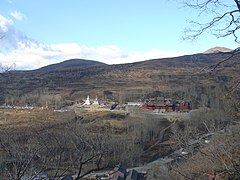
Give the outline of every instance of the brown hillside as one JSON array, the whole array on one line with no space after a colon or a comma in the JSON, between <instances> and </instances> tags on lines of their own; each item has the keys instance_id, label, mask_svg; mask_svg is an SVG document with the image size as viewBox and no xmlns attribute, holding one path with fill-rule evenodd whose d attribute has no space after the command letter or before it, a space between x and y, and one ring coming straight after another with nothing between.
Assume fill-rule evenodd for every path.
<instances>
[{"instance_id":1,"label":"brown hillside","mask_svg":"<svg viewBox=\"0 0 240 180\"><path fill-rule=\"evenodd\" d=\"M234 78L239 76L239 65L236 60L240 57L234 57L233 60L222 65L213 75L204 73L200 73L204 67L209 67L230 56L228 53L217 53L215 54L200 54L184 56L173 58L158 59L141 62L126 64L114 65L96 64L88 66L75 66L60 68L55 67L54 71L46 71L43 67L41 70L14 72L9 73L7 78L1 78L1 83L5 84L4 89L4 93L1 94L2 98L2 102L7 99L8 103L18 103L23 105L27 103L39 105L45 105L45 99L51 97L53 102L56 98L62 100L58 106L63 106L62 102L71 103L83 100L88 94L94 98L97 94L101 99L116 100L121 102L134 101L139 101L155 92L159 95L181 98L190 98L199 101L204 94L210 93L214 90L222 92L231 85L231 81L234 81Z\"/></svg>"}]
</instances>

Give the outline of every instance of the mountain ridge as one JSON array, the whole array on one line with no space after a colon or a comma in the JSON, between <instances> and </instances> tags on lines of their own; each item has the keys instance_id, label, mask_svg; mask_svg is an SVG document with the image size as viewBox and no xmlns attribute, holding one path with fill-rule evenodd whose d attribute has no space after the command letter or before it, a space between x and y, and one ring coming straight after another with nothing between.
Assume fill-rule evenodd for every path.
<instances>
[{"instance_id":1,"label":"mountain ridge","mask_svg":"<svg viewBox=\"0 0 240 180\"><path fill-rule=\"evenodd\" d=\"M36 69L30 70L16 70L14 71L21 72L33 71L42 72L48 72L55 71L78 68L87 68L93 66L97 66L101 65L105 66L128 65L126 66L133 64L135 65L140 64L148 64L155 61L163 61L175 59L181 59L179 60L185 59L186 62L186 57L199 56L200 56L204 57L205 55L223 53L230 53L232 50L228 48L216 46L207 50L202 53L192 54L188 55L184 55L175 57L163 58L158 58L150 59L143 61L129 63L117 64L111 64L111 65L101 62L97 60L80 59L78 58L65 60L58 63L50 64ZM201 58L199 59L203 59L205 58ZM208 59L208 60L212 61L209 59Z\"/></svg>"},{"instance_id":2,"label":"mountain ridge","mask_svg":"<svg viewBox=\"0 0 240 180\"><path fill-rule=\"evenodd\" d=\"M102 65L107 65L107 64L97 61L93 60L79 59L70 59L57 63L48 65L31 71L43 71L47 72L63 70L74 68L84 68L93 66Z\"/></svg>"},{"instance_id":3,"label":"mountain ridge","mask_svg":"<svg viewBox=\"0 0 240 180\"><path fill-rule=\"evenodd\" d=\"M220 53L218 52L223 53L234 51L233 50L225 47L224 47L223 47L218 46L211 48L203 52L205 54L216 53Z\"/></svg>"},{"instance_id":4,"label":"mountain ridge","mask_svg":"<svg viewBox=\"0 0 240 180\"><path fill-rule=\"evenodd\" d=\"M101 65L106 66L124 66L144 64L151 64L152 62L159 61L170 61L165 63L171 66L171 61L174 60L178 60L186 62L190 61L188 60L191 59L195 59L191 57L201 57L196 59L198 59L198 61L203 61L207 60L211 62L212 62L214 58L205 58L206 56L212 54L216 54L211 56L218 56L218 53L221 51L217 52L210 52L210 50L214 51L214 48L211 48L203 53L199 53L195 54L178 56L179 57L160 58L151 59L143 61L132 62L130 63L116 64L112 64L110 65L96 60L80 59L73 59L65 60L61 62L53 64L48 65L43 67L37 68L39 69L29 70L30 71L44 71L49 72L47 71L64 70L73 68L87 68L93 66L97 66ZM231 51L227 51L227 49L229 50L231 49L225 48L226 49L224 53L228 54ZM209 52L210 53L205 53L205 52Z\"/></svg>"},{"instance_id":5,"label":"mountain ridge","mask_svg":"<svg viewBox=\"0 0 240 180\"><path fill-rule=\"evenodd\" d=\"M181 99L185 97L190 98L188 94L181 94L182 91L196 91L196 99L201 98L201 92L206 91L209 87L214 88L221 82L221 88L225 87L227 82L231 80L233 76L237 77L240 76L236 59L239 59L239 55L226 64L222 64L223 69L217 74L211 77L208 73L202 74L198 72L207 67L209 67L227 58L232 53L214 53L206 54L200 53L193 55L188 55L170 58L155 59L133 63L109 65L95 61L81 60L65 61L38 69L29 71L14 72L6 74L9 78L7 79L0 75L0 83L4 84L5 94L0 94L2 97L0 103L4 103L6 97L17 100L23 104L26 102L33 104L37 103L43 105L42 97L48 98L50 93L52 97L61 96L66 102L79 100L89 95L98 95L98 97L106 99L120 99L124 102L138 100L150 93L157 91L162 93L167 96L172 97L176 96Z\"/></svg>"}]
</instances>

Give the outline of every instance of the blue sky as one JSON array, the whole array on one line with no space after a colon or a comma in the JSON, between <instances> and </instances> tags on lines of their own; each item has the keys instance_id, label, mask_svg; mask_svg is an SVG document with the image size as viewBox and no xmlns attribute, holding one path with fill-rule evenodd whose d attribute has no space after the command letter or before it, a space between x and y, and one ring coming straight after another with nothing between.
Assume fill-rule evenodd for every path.
<instances>
[{"instance_id":1,"label":"blue sky","mask_svg":"<svg viewBox=\"0 0 240 180\"><path fill-rule=\"evenodd\" d=\"M100 0L38 0L0 0L0 33L4 35L0 42L0 64L5 65L15 63L17 69L32 69L72 58L81 58L95 60L111 64L115 64L133 62L156 58L169 57L202 52L212 47L218 46L222 46L230 48L236 48L237 46L232 37L222 39L218 39L207 34L204 35L194 42L184 41L182 39L184 28L188 26L186 20L198 15L192 10L183 8L179 1L169 0Z\"/></svg>"}]
</instances>

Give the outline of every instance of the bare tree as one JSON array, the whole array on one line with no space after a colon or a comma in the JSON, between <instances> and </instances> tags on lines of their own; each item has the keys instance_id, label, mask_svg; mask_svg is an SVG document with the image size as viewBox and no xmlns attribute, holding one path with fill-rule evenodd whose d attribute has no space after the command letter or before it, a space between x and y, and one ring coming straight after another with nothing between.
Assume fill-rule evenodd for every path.
<instances>
[{"instance_id":1,"label":"bare tree","mask_svg":"<svg viewBox=\"0 0 240 180\"><path fill-rule=\"evenodd\" d=\"M238 0L224 1L226 0L189 0L191 1L182 0L185 8L190 8L199 13L198 16L193 19L189 20L189 26L185 29L185 33L183 39L186 40L194 40L199 37L205 33L211 34L218 38L224 38L230 36L234 37L234 41L239 44L240 43L239 38L240 20L239 22L240 16L240 1ZM233 51L226 57L214 64L208 67L202 68L201 73L211 72L215 70L223 64L232 60L236 60L236 56L240 54L240 46ZM201 18L209 20L202 21ZM239 79L236 81L239 82Z\"/></svg>"},{"instance_id":2,"label":"bare tree","mask_svg":"<svg viewBox=\"0 0 240 180\"><path fill-rule=\"evenodd\" d=\"M199 17L205 16L203 15L205 14L209 15L207 16L213 18L206 22L199 22L195 20L191 20L190 23L190 27L192 28L187 28L185 32L186 32L185 40L186 39L194 39L206 32L210 32L219 39L221 37L234 36L235 40L235 41L239 43L238 38L238 31L240 28L239 24L240 12L240 1L238 0L232 0L231 2L222 0L191 0L189 1L184 1L184 5L198 11L199 13Z\"/></svg>"},{"instance_id":3,"label":"bare tree","mask_svg":"<svg viewBox=\"0 0 240 180\"><path fill-rule=\"evenodd\" d=\"M75 180L80 179L93 171L98 170L102 168L101 163L103 156L103 150L99 147L95 137L82 129L72 128L70 129L66 128L54 129L50 129L41 132L33 128L22 131L12 133L12 129L6 130L1 130L0 137L0 178L4 178L20 180L21 178L26 177L33 179L38 175L45 173L54 178L54 179L58 179L66 174L76 174Z\"/></svg>"},{"instance_id":4,"label":"bare tree","mask_svg":"<svg viewBox=\"0 0 240 180\"><path fill-rule=\"evenodd\" d=\"M177 179L204 179L208 178L217 179L240 179L240 171L239 164L240 166L239 155L239 151L240 139L238 131L239 131L239 125L235 126L229 126L225 133L215 133L213 138L210 141L209 145L202 148L194 155L188 158L188 160L179 163L178 166L173 166L170 173L174 176L177 176Z\"/></svg>"},{"instance_id":5,"label":"bare tree","mask_svg":"<svg viewBox=\"0 0 240 180\"><path fill-rule=\"evenodd\" d=\"M29 136L30 136L34 135L30 133L22 134L21 132L17 132L13 133L11 131L6 130L2 131L1 130L0 143L0 148L1 156L0 163L1 167L0 170L1 178L7 177L6 178L19 180L24 176L27 174L32 177L37 171L37 166L40 160L37 155L41 148L42 147L36 146L30 142Z\"/></svg>"}]
</instances>

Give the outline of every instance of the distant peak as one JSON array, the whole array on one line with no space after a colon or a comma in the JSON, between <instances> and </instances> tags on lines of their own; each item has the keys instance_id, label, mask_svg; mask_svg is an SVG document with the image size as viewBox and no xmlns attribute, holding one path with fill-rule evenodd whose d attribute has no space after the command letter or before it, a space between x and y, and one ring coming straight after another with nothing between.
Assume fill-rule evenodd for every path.
<instances>
[{"instance_id":1,"label":"distant peak","mask_svg":"<svg viewBox=\"0 0 240 180\"><path fill-rule=\"evenodd\" d=\"M47 65L47 66L37 69L38 70L44 71L47 72L59 70L70 69L79 68L83 68L93 66L91 67L98 65L107 65L104 63L100 62L91 60L79 59L69 59L71 60L67 60L59 63Z\"/></svg>"},{"instance_id":2,"label":"distant peak","mask_svg":"<svg viewBox=\"0 0 240 180\"><path fill-rule=\"evenodd\" d=\"M213 53L226 52L230 52L234 50L228 48L222 47L214 47L212 48L211 48L203 52L205 54Z\"/></svg>"}]
</instances>

